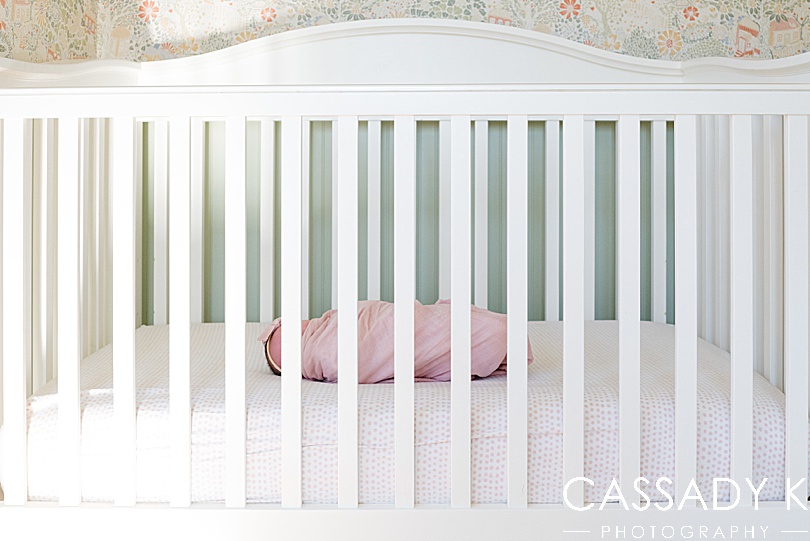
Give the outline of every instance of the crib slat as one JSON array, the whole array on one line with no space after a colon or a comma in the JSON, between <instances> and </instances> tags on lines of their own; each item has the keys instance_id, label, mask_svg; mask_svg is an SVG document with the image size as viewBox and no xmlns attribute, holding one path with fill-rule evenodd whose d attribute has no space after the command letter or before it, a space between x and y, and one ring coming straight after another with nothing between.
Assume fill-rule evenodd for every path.
<instances>
[{"instance_id":1,"label":"crib slat","mask_svg":"<svg viewBox=\"0 0 810 541\"><path fill-rule=\"evenodd\" d=\"M521 508L527 505L527 474L528 468L527 451L528 433L527 390L527 342L528 300L527 296L528 278L528 130L528 118L524 116L509 116L507 130L507 284L507 358L510 366L507 372L508 410L507 442L508 446L508 506L514 508Z\"/></svg>"},{"instance_id":2,"label":"crib slat","mask_svg":"<svg viewBox=\"0 0 810 541\"><path fill-rule=\"evenodd\" d=\"M545 321L559 321L559 271L560 255L559 251L560 223L559 207L560 201L560 164L559 160L560 142L560 121L546 121L545 125L546 135L546 258L546 296ZM579 142L578 151L582 153L583 145Z\"/></svg>"},{"instance_id":3,"label":"crib slat","mask_svg":"<svg viewBox=\"0 0 810 541\"><path fill-rule=\"evenodd\" d=\"M168 122L164 120L154 121L154 271L153 287L154 299L154 312L153 321L156 326L168 323L168 167Z\"/></svg>"},{"instance_id":4,"label":"crib slat","mask_svg":"<svg viewBox=\"0 0 810 541\"><path fill-rule=\"evenodd\" d=\"M202 323L203 317L203 293L204 289L203 272L204 237L204 217L205 209L204 196L205 192L204 185L205 166L204 159L205 131L205 124L202 119L192 117L190 129L190 176L191 180L190 219L190 233L191 237L190 258L190 281L191 323Z\"/></svg>"},{"instance_id":5,"label":"crib slat","mask_svg":"<svg viewBox=\"0 0 810 541\"><path fill-rule=\"evenodd\" d=\"M476 120L475 125L475 208L474 220L475 254L474 268L475 280L474 300L477 307L486 309L488 305L488 168L488 121L482 120Z\"/></svg>"},{"instance_id":6,"label":"crib slat","mask_svg":"<svg viewBox=\"0 0 810 541\"><path fill-rule=\"evenodd\" d=\"M337 122L331 122L331 155L332 161L331 174L332 188L331 197L332 221L330 235L331 233L331 308L338 308L338 266L337 259L338 241L337 237L338 225L338 205L339 201L338 188L338 129Z\"/></svg>"},{"instance_id":7,"label":"crib slat","mask_svg":"<svg viewBox=\"0 0 810 541\"><path fill-rule=\"evenodd\" d=\"M48 361L46 356L45 335L46 321L44 315L47 311L46 290L48 268L47 263L47 254L48 246L46 240L47 222L48 216L46 211L47 201L46 183L44 173L47 169L48 142L45 132L46 119L32 120L32 191L31 252L32 256L31 291L32 350L31 391L35 392L48 381L46 374ZM2 404L0 399L0 419L2 419ZM2 386L2 378L0 374L0 386Z\"/></svg>"},{"instance_id":8,"label":"crib slat","mask_svg":"<svg viewBox=\"0 0 810 541\"><path fill-rule=\"evenodd\" d=\"M657 120L652 122L652 228L652 320L659 323L666 323L667 319L666 311L667 291L666 281L667 277L667 233L666 229L667 215L667 178L666 162L667 158L666 121Z\"/></svg>"},{"instance_id":9,"label":"crib slat","mask_svg":"<svg viewBox=\"0 0 810 541\"><path fill-rule=\"evenodd\" d=\"M439 124L439 199L438 207L439 219L438 251L439 263L438 288L438 299L446 299L450 297L451 285L451 249L450 245L451 239L451 215L450 204L451 182L451 157L450 153L451 137L451 122L443 119Z\"/></svg>"},{"instance_id":10,"label":"crib slat","mask_svg":"<svg viewBox=\"0 0 810 541\"><path fill-rule=\"evenodd\" d=\"M380 300L381 246L381 121L369 120L368 126L368 247L367 299Z\"/></svg>"},{"instance_id":11,"label":"crib slat","mask_svg":"<svg viewBox=\"0 0 810 541\"><path fill-rule=\"evenodd\" d=\"M395 150L394 157L394 306L395 390L395 507L400 508L412 508L414 504L414 317L415 281L415 121L412 116L397 116L394 125Z\"/></svg>"},{"instance_id":12,"label":"crib slat","mask_svg":"<svg viewBox=\"0 0 810 541\"><path fill-rule=\"evenodd\" d=\"M762 115L752 117L753 139L753 148L762 150L752 153L754 202L753 213L751 218L754 222L753 252L756 263L753 270L753 281L755 285L753 295L754 317L753 341L754 357L754 371L761 374L766 375L764 364L764 344L766 339L767 329L766 317L767 311L765 293L768 289L767 279L763 272L767 264L767 258L765 250L765 238L768 234L768 225L764 207L767 205L767 199L762 199L766 191L765 187L767 182L764 166L764 157L767 152L767 146L763 137L766 117Z\"/></svg>"},{"instance_id":13,"label":"crib slat","mask_svg":"<svg viewBox=\"0 0 810 541\"><path fill-rule=\"evenodd\" d=\"M302 249L303 159L302 120L300 116L284 116L281 126L281 228L283 233L281 237L281 317L284 322L298 322L302 320ZM281 381L281 466L282 508L300 507L302 502L301 478L301 331L297 324L281 325L283 366Z\"/></svg>"},{"instance_id":14,"label":"crib slat","mask_svg":"<svg viewBox=\"0 0 810 541\"><path fill-rule=\"evenodd\" d=\"M730 163L733 158L731 154L730 143L732 137L731 133L730 118L726 115L720 115L718 119L716 135L718 139L718 172L714 182L717 186L716 191L716 213L715 266L716 273L715 298L716 303L715 314L715 330L719 347L730 350L730 295L729 282L724 278L730 276L729 271L731 246L729 226L730 220L730 187L733 174L730 168ZM748 152L749 158L751 153L749 148Z\"/></svg>"},{"instance_id":15,"label":"crib slat","mask_svg":"<svg viewBox=\"0 0 810 541\"><path fill-rule=\"evenodd\" d=\"M58 132L56 119L48 119L47 148L47 187L47 236L46 240L48 265L47 274L46 331L47 335L45 342L47 364L46 369L46 380L50 380L56 374L58 358L57 338L58 325L57 308L58 280L57 255L58 247L57 243L58 227L57 207L58 161Z\"/></svg>"},{"instance_id":16,"label":"crib slat","mask_svg":"<svg viewBox=\"0 0 810 541\"><path fill-rule=\"evenodd\" d=\"M24 320L23 333L25 344L23 355L26 360L26 375L25 384L26 394L31 393L33 387L32 374L33 354L32 339L32 324L33 312L32 308L33 296L33 238L34 216L33 206L34 160L34 125L36 121L32 119L24 122L23 136L24 140L23 149L23 216L19 226L23 229L23 258L19 262L24 267L24 276L22 288L24 300L22 316Z\"/></svg>"},{"instance_id":17,"label":"crib slat","mask_svg":"<svg viewBox=\"0 0 810 541\"><path fill-rule=\"evenodd\" d=\"M61 462L59 500L59 505L78 505L81 501L80 434L80 309L81 287L79 277L79 211L80 207L79 192L79 120L73 116L59 119L58 229L58 310L59 330L58 401Z\"/></svg>"},{"instance_id":18,"label":"crib slat","mask_svg":"<svg viewBox=\"0 0 810 541\"><path fill-rule=\"evenodd\" d=\"M784 301L785 312L784 329L786 433L786 477L790 479L788 484L791 488L800 480L806 478L808 461L807 420L808 396L808 304L810 300L808 292L808 266L810 262L808 250L808 186L810 179L807 151L810 146L808 139L808 116L786 116L784 120L785 126L784 156L785 176L785 194L784 223L790 225L784 229L785 270L784 283L786 293ZM793 493L798 495L807 494L807 480L801 482Z\"/></svg>"},{"instance_id":19,"label":"crib slat","mask_svg":"<svg viewBox=\"0 0 810 541\"><path fill-rule=\"evenodd\" d=\"M229 117L226 121L226 181L228 188L225 193L225 233L228 241L225 245L225 308L226 410L226 480L225 501L226 507L244 507L246 502L246 411L245 398L246 352L245 348L246 300L246 122L244 117Z\"/></svg>"},{"instance_id":20,"label":"crib slat","mask_svg":"<svg viewBox=\"0 0 810 541\"><path fill-rule=\"evenodd\" d=\"M640 267L641 263L640 244L641 217L640 212L640 121L638 116L624 115L619 118L617 129L617 186L616 190L617 220L617 292L619 335L619 413L620 431L619 436L620 486L628 499L635 496L634 483L640 472L640 368Z\"/></svg>"},{"instance_id":21,"label":"crib slat","mask_svg":"<svg viewBox=\"0 0 810 541\"><path fill-rule=\"evenodd\" d=\"M96 335L95 331L98 314L95 308L97 293L98 277L96 271L96 219L97 215L96 202L96 189L97 177L95 165L96 119L86 118L82 122L83 143L81 147L82 151L80 166L82 181L81 195L83 200L82 205L84 210L81 215L82 225L81 229L82 241L81 266L80 277L83 282L82 289L82 357L90 354L95 348Z\"/></svg>"},{"instance_id":22,"label":"crib slat","mask_svg":"<svg viewBox=\"0 0 810 541\"><path fill-rule=\"evenodd\" d=\"M302 249L301 253L302 261L301 273L302 287L302 319L309 319L310 277L309 249L310 233L310 204L311 178L311 122L305 119L302 124L302 136L301 140L302 156L301 182L302 186Z\"/></svg>"},{"instance_id":23,"label":"crib slat","mask_svg":"<svg viewBox=\"0 0 810 541\"><path fill-rule=\"evenodd\" d=\"M111 183L113 202L113 275L114 279L113 302L113 366L114 410L117 434L116 454L118 459L115 505L127 506L134 505L136 500L136 393L135 370L135 229L134 197L135 193L134 162L134 119L130 117L117 117L112 120L112 164L115 181Z\"/></svg>"},{"instance_id":24,"label":"crib slat","mask_svg":"<svg viewBox=\"0 0 810 541\"><path fill-rule=\"evenodd\" d=\"M191 304L190 275L191 245L190 213L191 191L190 164L190 117L175 117L170 120L170 203L169 224L171 259L169 271L170 313L169 345L171 442L171 456L170 505L176 507L185 507L191 504L191 405L190 386Z\"/></svg>"},{"instance_id":25,"label":"crib slat","mask_svg":"<svg viewBox=\"0 0 810 541\"><path fill-rule=\"evenodd\" d=\"M471 284L470 266L471 262L471 173L470 116L452 117L450 122L448 156L450 163L450 191L448 198L451 226L451 267L446 271L454 277L450 285L451 315L451 507L469 508L471 501L470 448L471 426L471 317L470 306Z\"/></svg>"},{"instance_id":26,"label":"crib slat","mask_svg":"<svg viewBox=\"0 0 810 541\"><path fill-rule=\"evenodd\" d=\"M566 249L563 253L563 316L563 412L563 479L567 481L583 475L584 424L584 254L582 249ZM584 161L582 155L584 131L584 120L582 116L565 116L563 123L563 245L569 247L584 246ZM573 483L568 492L569 500L576 505L584 501L584 488L582 483Z\"/></svg>"},{"instance_id":27,"label":"crib slat","mask_svg":"<svg viewBox=\"0 0 810 541\"><path fill-rule=\"evenodd\" d=\"M99 285L100 297L98 303L98 311L100 315L97 322L98 328L98 336L97 349L111 343L111 316L113 291L112 284L112 240L111 236L112 232L111 224L112 216L110 211L112 182L111 165L111 136L110 132L111 126L109 119L99 119L98 152L99 166L99 253L98 260L100 281Z\"/></svg>"},{"instance_id":28,"label":"crib slat","mask_svg":"<svg viewBox=\"0 0 810 541\"><path fill-rule=\"evenodd\" d=\"M102 142L103 148L102 168L104 172L103 195L101 199L103 203L103 217L102 222L104 230L102 236L104 249L101 251L104 262L104 307L103 311L104 317L104 341L102 345L106 345L112 343L112 306L113 292L112 269L113 261L112 222L113 218L112 205L112 187L113 183L112 164L112 119L106 118L103 124L103 130L104 138ZM134 123L132 129L134 130Z\"/></svg>"},{"instance_id":29,"label":"crib slat","mask_svg":"<svg viewBox=\"0 0 810 541\"><path fill-rule=\"evenodd\" d=\"M144 182L136 182L135 212L136 228L136 261L143 261L144 252L143 247L144 218L144 206L143 202L144 188ZM147 123L136 120L136 129L134 141L135 147L135 156L144 156L148 149L144 146ZM143 298L143 286L144 280L143 265L138 264L135 269L136 285L136 294L137 298ZM143 311L145 303L139 301L136 305L136 326L142 326L146 320L146 315ZM135 179L143 179L145 172L143 165L143 159L135 160Z\"/></svg>"},{"instance_id":30,"label":"crib slat","mask_svg":"<svg viewBox=\"0 0 810 541\"><path fill-rule=\"evenodd\" d=\"M698 212L697 185L697 120L695 116L681 115L675 119L675 184L674 188L675 222L675 310L678 319L675 328L675 413L676 417L675 436L675 496L679 502L688 486L690 480L696 478L697 434L697 348L698 325L697 256L698 243L695 216Z\"/></svg>"},{"instance_id":31,"label":"crib slat","mask_svg":"<svg viewBox=\"0 0 810 541\"><path fill-rule=\"evenodd\" d=\"M714 292L717 255L715 248L715 234L714 201L719 181L717 174L717 162L714 158L717 153L717 143L715 135L716 130L715 119L710 116L702 115L700 119L700 138L699 153L701 165L700 183L698 189L698 193L702 193L704 197L699 214L701 225L698 236L698 246L702 256L703 263L698 270L698 282L701 296L700 305L704 308L697 313L702 322L700 329L700 335L710 342L715 343L714 317L715 309L715 296Z\"/></svg>"},{"instance_id":32,"label":"crib slat","mask_svg":"<svg viewBox=\"0 0 810 541\"><path fill-rule=\"evenodd\" d=\"M337 239L337 275L346 278L339 281L338 292L338 427L339 431L338 452L338 507L352 507L358 506L358 412L357 408L358 388L358 333L357 311L358 307L358 284L356 279L358 268L358 130L357 117L340 117L337 123L337 137L335 146L339 156L337 166L337 190L332 193L337 199L337 229L334 234Z\"/></svg>"},{"instance_id":33,"label":"crib slat","mask_svg":"<svg viewBox=\"0 0 810 541\"><path fill-rule=\"evenodd\" d=\"M271 322L275 317L274 307L275 303L275 267L274 263L275 239L275 121L267 120L262 120L260 126L260 140L262 149L260 171L260 196L261 200L260 227L260 318L262 322Z\"/></svg>"},{"instance_id":34,"label":"crib slat","mask_svg":"<svg viewBox=\"0 0 810 541\"><path fill-rule=\"evenodd\" d=\"M732 116L730 124L731 174L733 181L731 187L731 296L730 300L731 358L731 442L731 477L740 484L741 497L740 506L751 506L751 492L745 479L752 477L753 441L753 220L752 120L751 116Z\"/></svg>"},{"instance_id":35,"label":"crib slat","mask_svg":"<svg viewBox=\"0 0 810 541\"><path fill-rule=\"evenodd\" d=\"M585 281L584 286L585 320L595 320L595 310L596 296L595 292L596 272L596 238L595 231L596 209L595 131L596 127L595 121L589 121L584 122L584 145L583 150L585 162L585 201L585 242L584 246L585 254Z\"/></svg>"},{"instance_id":36,"label":"crib slat","mask_svg":"<svg viewBox=\"0 0 810 541\"><path fill-rule=\"evenodd\" d=\"M3 221L2 237L3 263L2 275L3 297L2 315L3 329L2 349L3 355L3 419L4 441L3 456L5 477L3 486L5 505L23 505L27 498L27 464L26 373L25 339L23 330L25 301L23 290L24 272L24 229L21 225L23 221L24 197L24 136L24 122L22 118L4 118L2 126L2 167L3 191L2 195Z\"/></svg>"},{"instance_id":37,"label":"crib slat","mask_svg":"<svg viewBox=\"0 0 810 541\"><path fill-rule=\"evenodd\" d=\"M765 191L763 195L765 202L765 261L764 270L766 285L765 295L766 303L764 319L765 330L764 359L764 376L779 389L783 388L784 331L784 235L783 214L784 210L783 163L783 116L766 116L764 120L764 131L763 138L765 142L764 163Z\"/></svg>"}]
</instances>

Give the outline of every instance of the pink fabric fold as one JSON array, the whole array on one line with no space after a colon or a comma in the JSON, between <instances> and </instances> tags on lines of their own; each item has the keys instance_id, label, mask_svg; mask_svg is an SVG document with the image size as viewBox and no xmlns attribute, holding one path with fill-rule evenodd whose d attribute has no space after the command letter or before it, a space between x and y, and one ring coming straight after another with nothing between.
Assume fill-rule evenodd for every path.
<instances>
[{"instance_id":1,"label":"pink fabric fold","mask_svg":"<svg viewBox=\"0 0 810 541\"><path fill-rule=\"evenodd\" d=\"M376 383L394 379L394 304L382 301L359 301L358 306L358 379L360 383ZM428 306L414 301L414 376L416 380L433 381L450 381L451 367L450 301L444 300ZM506 315L471 306L471 377L485 377L506 371L507 329ZM302 374L304 378L317 381L336 382L338 377L337 362L337 310L330 310L320 317L310 320L302 335ZM281 322L279 317L258 338L264 343L271 339L269 350L278 352L281 337L280 326ZM527 343L527 363L533 360L531 345ZM281 367L281 355L275 354L272 359Z\"/></svg>"}]
</instances>

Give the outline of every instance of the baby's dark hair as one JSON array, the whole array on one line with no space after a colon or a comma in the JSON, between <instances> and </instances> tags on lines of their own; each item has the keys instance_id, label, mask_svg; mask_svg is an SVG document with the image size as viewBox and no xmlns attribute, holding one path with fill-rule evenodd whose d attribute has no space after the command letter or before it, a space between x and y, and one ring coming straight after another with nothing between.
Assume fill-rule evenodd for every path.
<instances>
[{"instance_id":1,"label":"baby's dark hair","mask_svg":"<svg viewBox=\"0 0 810 541\"><path fill-rule=\"evenodd\" d=\"M269 347L270 339L269 336L265 344L265 351L266 361L268 366L275 375L280 376L281 374L280 370L277 369L271 361L271 357L269 351Z\"/></svg>"}]
</instances>

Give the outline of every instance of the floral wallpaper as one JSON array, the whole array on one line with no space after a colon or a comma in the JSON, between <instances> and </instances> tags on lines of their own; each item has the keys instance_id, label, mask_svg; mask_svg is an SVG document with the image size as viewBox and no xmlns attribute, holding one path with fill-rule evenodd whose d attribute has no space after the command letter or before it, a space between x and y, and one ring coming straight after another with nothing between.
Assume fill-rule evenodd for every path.
<instances>
[{"instance_id":1,"label":"floral wallpaper","mask_svg":"<svg viewBox=\"0 0 810 541\"><path fill-rule=\"evenodd\" d=\"M642 58L681 60L703 57L778 58L810 51L810 0L299 0L0 0L0 57L39 62L102 58L151 61L198 54L227 47L237 43L298 28L352 20L397 18L426 18L455 19L512 26L555 35L605 50Z\"/></svg>"}]
</instances>

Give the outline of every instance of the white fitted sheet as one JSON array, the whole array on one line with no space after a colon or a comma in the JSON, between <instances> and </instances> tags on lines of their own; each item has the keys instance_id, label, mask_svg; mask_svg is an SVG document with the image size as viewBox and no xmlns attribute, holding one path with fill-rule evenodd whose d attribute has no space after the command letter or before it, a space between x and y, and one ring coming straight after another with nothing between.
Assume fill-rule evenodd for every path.
<instances>
[{"instance_id":1,"label":"white fitted sheet","mask_svg":"<svg viewBox=\"0 0 810 541\"><path fill-rule=\"evenodd\" d=\"M562 488L562 324L532 322L528 325L535 361L529 368L529 472L528 495L530 503L561 502ZM195 502L224 500L224 324L201 324L192 327L192 498ZM150 326L137 329L137 499L141 501L168 501L169 455L168 326ZM617 324L613 322L586 322L585 475L596 483L585 491L588 501L601 501L612 478L618 477L618 399ZM257 339L264 324L247 324L247 489L249 502L280 502L280 378L269 372ZM649 479L674 476L674 329L669 325L642 323L641 475ZM111 348L106 347L82 362L82 493L85 501L112 501L114 492L112 369ZM712 478L730 476L729 354L700 340L698 391L698 486L703 493L711 494ZM472 382L472 499L481 504L506 502L506 377L498 376ZM450 383L417 383L415 388L416 494L417 503L448 503L450 495ZM360 483L359 492L361 503L392 503L394 491L394 408L392 384L360 385L359 393ZM303 381L303 495L305 502L335 502L337 497L337 385ZM768 478L761 500L784 498L784 395L757 374L754 384L754 479ZM57 500L59 463L56 382L51 382L29 400L29 499Z\"/></svg>"}]
</instances>

